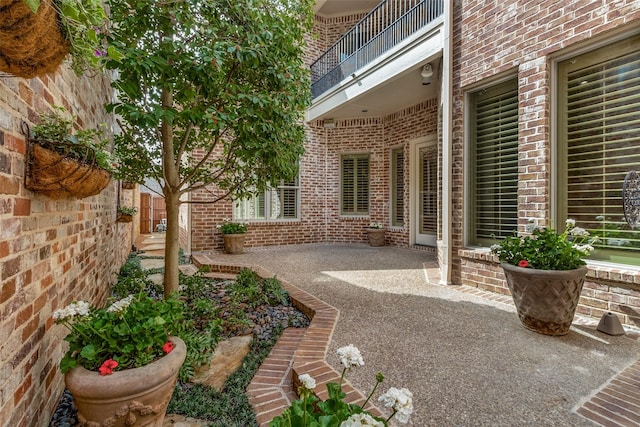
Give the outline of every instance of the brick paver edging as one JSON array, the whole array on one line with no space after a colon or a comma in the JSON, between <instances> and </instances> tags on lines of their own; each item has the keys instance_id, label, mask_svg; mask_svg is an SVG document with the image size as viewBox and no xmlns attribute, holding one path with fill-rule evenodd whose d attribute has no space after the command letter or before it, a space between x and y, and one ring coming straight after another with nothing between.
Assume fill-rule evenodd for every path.
<instances>
[{"instance_id":1,"label":"brick paver edging","mask_svg":"<svg viewBox=\"0 0 640 427\"><path fill-rule=\"evenodd\" d=\"M326 384L330 382L339 382L341 375L327 363L325 359L332 335L339 316L338 310L286 281L279 279L289 294L293 305L310 319L309 328L287 328L277 342L254 376L247 388L248 397L256 415L259 426L267 426L271 420L289 406L291 401L297 398L297 389L300 384L298 376L307 373L316 380L317 385L314 391L318 398L325 400L328 396ZM275 275L260 266L228 263L222 263L203 254L194 255L191 260L198 267L206 267L209 271L206 276L217 277L221 275L237 274L242 268L251 268L264 279ZM347 395L345 402L362 404L365 400L365 395L350 384L347 380L343 380L343 390ZM366 409L376 416L382 416L381 411L369 403Z\"/></svg>"}]
</instances>

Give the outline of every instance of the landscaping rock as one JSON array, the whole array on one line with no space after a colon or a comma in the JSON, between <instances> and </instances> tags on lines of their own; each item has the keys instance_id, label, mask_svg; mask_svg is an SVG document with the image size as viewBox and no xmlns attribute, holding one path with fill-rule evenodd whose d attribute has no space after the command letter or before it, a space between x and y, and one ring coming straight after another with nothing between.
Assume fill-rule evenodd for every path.
<instances>
[{"instance_id":1,"label":"landscaping rock","mask_svg":"<svg viewBox=\"0 0 640 427\"><path fill-rule=\"evenodd\" d=\"M241 365L244 358L249 352L252 339L252 335L245 335L230 338L226 340L219 342L216 347L213 355L209 364L199 369L193 381L195 383L208 385L219 391L221 391L227 378L237 370Z\"/></svg>"}]
</instances>

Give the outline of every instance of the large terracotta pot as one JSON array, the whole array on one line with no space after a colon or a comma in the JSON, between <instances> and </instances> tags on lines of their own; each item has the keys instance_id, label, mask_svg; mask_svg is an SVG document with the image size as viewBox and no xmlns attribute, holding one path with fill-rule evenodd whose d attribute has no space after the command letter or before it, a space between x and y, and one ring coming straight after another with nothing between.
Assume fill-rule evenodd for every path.
<instances>
[{"instance_id":1,"label":"large terracotta pot","mask_svg":"<svg viewBox=\"0 0 640 427\"><path fill-rule=\"evenodd\" d=\"M110 375L102 376L97 372L89 371L81 367L74 368L65 375L65 382L74 399L78 412L78 420L81 426L92 427L123 427L139 426L158 427L162 426L167 406L170 400L177 380L178 372L186 357L186 345L178 336L169 338L175 345L174 349L167 355L148 365L138 368L114 372Z\"/></svg>"},{"instance_id":2,"label":"large terracotta pot","mask_svg":"<svg viewBox=\"0 0 640 427\"><path fill-rule=\"evenodd\" d=\"M236 234L224 234L223 237L224 242L225 252L229 254L239 254L243 253L244 249L245 233L240 233Z\"/></svg>"},{"instance_id":3,"label":"large terracotta pot","mask_svg":"<svg viewBox=\"0 0 640 427\"><path fill-rule=\"evenodd\" d=\"M588 268L584 266L573 270L540 270L515 266L507 263L501 263L502 267L521 322L525 328L545 335L563 335L567 334L572 323Z\"/></svg>"},{"instance_id":4,"label":"large terracotta pot","mask_svg":"<svg viewBox=\"0 0 640 427\"><path fill-rule=\"evenodd\" d=\"M385 246L385 235L386 231L385 229L367 228L368 238L369 245L374 247Z\"/></svg>"}]
</instances>

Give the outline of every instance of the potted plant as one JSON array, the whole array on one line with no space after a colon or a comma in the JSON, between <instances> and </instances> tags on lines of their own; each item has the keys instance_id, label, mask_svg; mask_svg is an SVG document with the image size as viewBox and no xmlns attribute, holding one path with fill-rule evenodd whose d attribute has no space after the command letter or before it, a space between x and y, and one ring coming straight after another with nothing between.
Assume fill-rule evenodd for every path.
<instances>
[{"instance_id":1,"label":"potted plant","mask_svg":"<svg viewBox=\"0 0 640 427\"><path fill-rule=\"evenodd\" d=\"M117 217L116 221L119 222L132 222L133 217L137 212L137 208L135 207L123 206L119 206L117 210Z\"/></svg>"},{"instance_id":2,"label":"potted plant","mask_svg":"<svg viewBox=\"0 0 640 427\"><path fill-rule=\"evenodd\" d=\"M49 73L57 69L67 54L71 54L71 68L79 75L88 70L98 70L102 68L106 59L120 60L121 56L113 47L107 46L106 39L108 28L107 16L100 0L1 0L0 5L0 50L3 54L0 58L0 70L25 78L30 78Z\"/></svg>"},{"instance_id":3,"label":"potted plant","mask_svg":"<svg viewBox=\"0 0 640 427\"><path fill-rule=\"evenodd\" d=\"M385 235L386 231L382 223L372 222L368 225L370 226L366 228L368 236L368 241L370 246L376 247L385 245Z\"/></svg>"},{"instance_id":4,"label":"potted plant","mask_svg":"<svg viewBox=\"0 0 640 427\"><path fill-rule=\"evenodd\" d=\"M223 219L223 223L217 226L223 236L225 252L229 254L239 254L243 252L244 248L245 235L248 229L248 225L246 223L234 222L229 219Z\"/></svg>"},{"instance_id":5,"label":"potted plant","mask_svg":"<svg viewBox=\"0 0 640 427\"><path fill-rule=\"evenodd\" d=\"M116 301L106 308L95 308L82 301L74 302L63 309L56 310L53 315L56 324L65 325L70 331L65 339L70 345L59 365L65 375L65 384L73 396L78 412L78 419L82 425L138 426L145 425L161 425L169 401L176 383L179 370L186 357L186 347L183 340L173 335L178 331L174 330L183 318L183 305L176 296L165 300L155 300L141 293Z\"/></svg>"},{"instance_id":6,"label":"potted plant","mask_svg":"<svg viewBox=\"0 0 640 427\"><path fill-rule=\"evenodd\" d=\"M490 248L492 253L498 256L521 321L525 327L536 332L549 335L565 335L571 326L587 271L583 257L587 256L594 250L592 245L595 241L584 228L576 227L573 219L567 219L564 232L558 234L553 229L535 226L530 237L510 236Z\"/></svg>"},{"instance_id":7,"label":"potted plant","mask_svg":"<svg viewBox=\"0 0 640 427\"><path fill-rule=\"evenodd\" d=\"M41 115L41 123L33 127L33 138L28 129L25 132L28 138L27 162L25 184L27 189L44 194L54 199L74 197L83 198L100 193L109 183L116 166L111 153L105 150L109 142L103 135L106 126L102 125L95 129L91 129L74 131L75 117L64 117L64 109L55 106L53 112Z\"/></svg>"},{"instance_id":8,"label":"potted plant","mask_svg":"<svg viewBox=\"0 0 640 427\"><path fill-rule=\"evenodd\" d=\"M405 388L399 389L393 387L381 395L378 400L393 412L386 418L374 416L370 411L365 409L379 384L385 380L382 373L376 374L376 383L363 404L359 405L345 402L346 393L342 392L342 385L346 372L355 367L363 366L364 362L358 348L350 344L337 350L343 368L339 383L327 383L328 400L322 401L314 394L313 390L316 386L316 381L308 374L303 374L298 377L298 393L300 399L293 401L289 407L285 409L281 415L276 417L269 423L269 427L339 426L361 426L386 427L392 418L403 424L407 423L413 410L413 394Z\"/></svg>"}]
</instances>

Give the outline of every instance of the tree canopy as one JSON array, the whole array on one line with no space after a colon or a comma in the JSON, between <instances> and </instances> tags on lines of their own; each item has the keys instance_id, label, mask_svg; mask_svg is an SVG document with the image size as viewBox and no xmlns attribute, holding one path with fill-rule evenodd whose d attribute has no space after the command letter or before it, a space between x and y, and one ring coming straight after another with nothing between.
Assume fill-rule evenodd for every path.
<instances>
[{"instance_id":1,"label":"tree canopy","mask_svg":"<svg viewBox=\"0 0 640 427\"><path fill-rule=\"evenodd\" d=\"M117 98L110 107L120 118L121 133L115 137L116 154L120 160L121 175L140 182L149 177L161 182L167 206L167 249L165 279L165 291L177 290L177 208L184 193L205 188L215 193L216 201L230 194L238 197L264 189L268 184L295 178L299 158L303 152L304 133L303 114L310 101L308 70L303 61L305 35L311 29L313 0L111 0L110 5L112 29L108 42L124 57L107 65L115 70L114 86L117 90Z\"/></svg>"}]
</instances>

